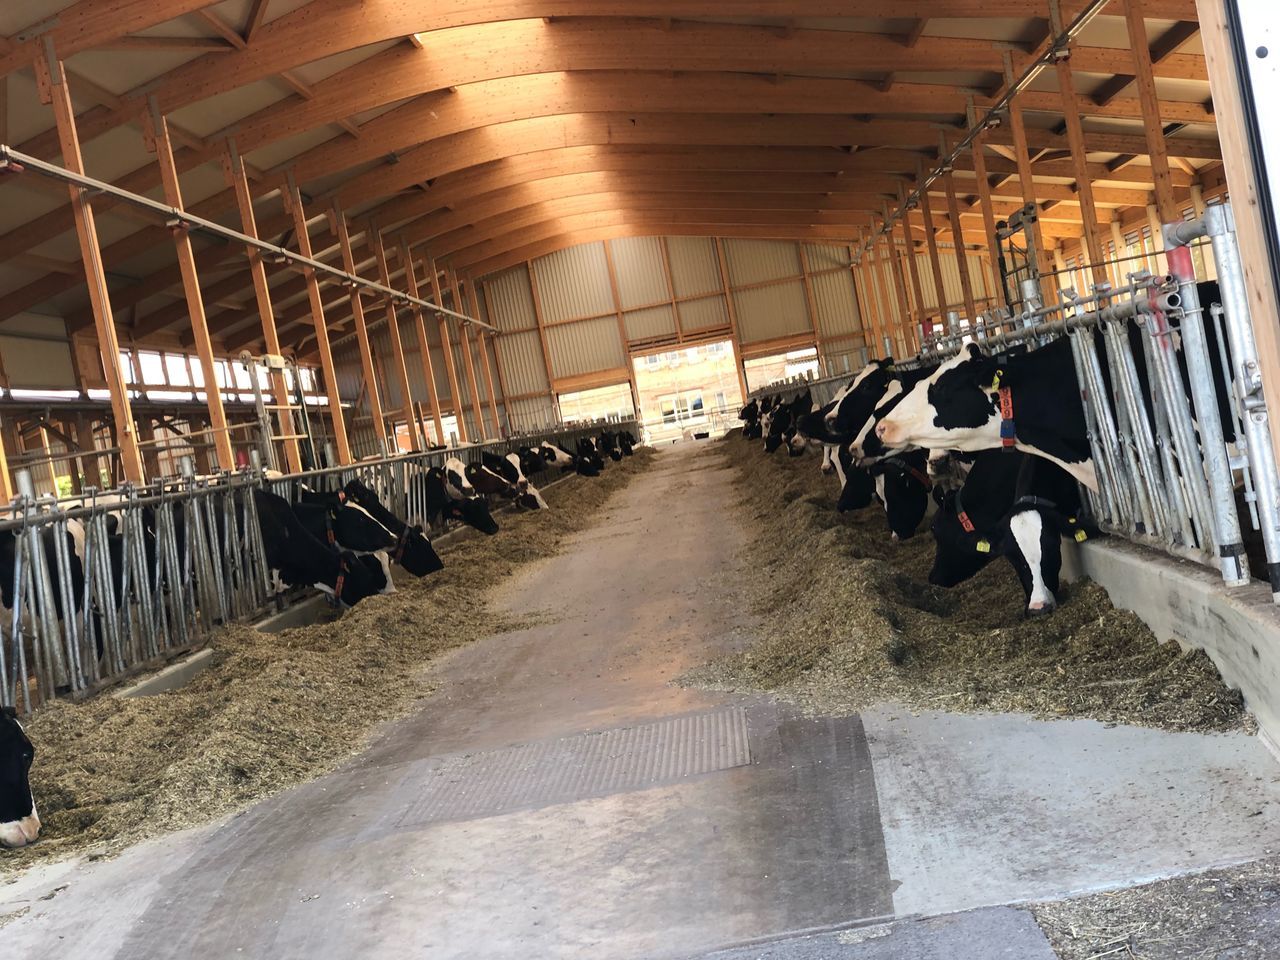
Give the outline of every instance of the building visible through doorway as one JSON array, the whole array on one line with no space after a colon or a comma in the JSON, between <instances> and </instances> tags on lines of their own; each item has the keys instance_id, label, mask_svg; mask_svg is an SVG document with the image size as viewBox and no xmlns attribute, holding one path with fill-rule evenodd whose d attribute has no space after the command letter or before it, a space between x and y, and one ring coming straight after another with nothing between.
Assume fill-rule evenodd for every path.
<instances>
[{"instance_id":1,"label":"building visible through doorway","mask_svg":"<svg viewBox=\"0 0 1280 960\"><path fill-rule=\"evenodd\" d=\"M738 360L731 341L725 340L634 357L635 384L640 408L639 415L648 443L656 443L708 436L717 438L737 423L737 414L744 402L737 366Z\"/></svg>"}]
</instances>

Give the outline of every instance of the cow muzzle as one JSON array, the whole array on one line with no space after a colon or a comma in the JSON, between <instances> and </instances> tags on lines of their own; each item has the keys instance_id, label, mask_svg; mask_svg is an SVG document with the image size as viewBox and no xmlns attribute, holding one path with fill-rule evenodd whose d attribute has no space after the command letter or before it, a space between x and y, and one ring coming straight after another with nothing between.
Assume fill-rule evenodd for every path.
<instances>
[{"instance_id":1,"label":"cow muzzle","mask_svg":"<svg viewBox=\"0 0 1280 960\"><path fill-rule=\"evenodd\" d=\"M1029 603L1026 609L1026 618L1037 618L1049 616L1056 611L1057 605L1056 600L1050 599L1045 601L1036 600Z\"/></svg>"}]
</instances>

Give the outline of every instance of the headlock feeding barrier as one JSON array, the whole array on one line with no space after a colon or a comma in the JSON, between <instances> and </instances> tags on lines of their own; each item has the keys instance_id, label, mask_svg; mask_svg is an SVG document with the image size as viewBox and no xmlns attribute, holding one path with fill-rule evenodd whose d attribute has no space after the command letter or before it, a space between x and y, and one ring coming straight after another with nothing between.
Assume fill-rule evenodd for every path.
<instances>
[{"instance_id":1,"label":"headlock feeding barrier","mask_svg":"<svg viewBox=\"0 0 1280 960\"><path fill-rule=\"evenodd\" d=\"M1239 587L1251 581L1241 512L1263 543L1273 600L1280 604L1280 488L1244 276L1230 204L1210 205L1201 219L1165 225L1164 238L1170 274L1157 277L1145 271L1129 274L1127 286L1095 285L1088 295L1064 288L1057 303L1044 305L1037 280L1025 280L1020 312L996 309L965 322L953 311L945 331L922 339L920 356L895 365L907 369L940 364L972 342L988 353L1043 346L1063 336L1069 340L1097 483L1084 493L1095 523L1107 531L1184 558L1218 568L1226 585ZM751 397L794 396L810 389L815 405L827 404L850 378L846 375L818 380L791 379L754 391ZM1203 303L1189 246L1206 238L1212 246L1220 297Z\"/></svg>"},{"instance_id":2,"label":"headlock feeding barrier","mask_svg":"<svg viewBox=\"0 0 1280 960\"><path fill-rule=\"evenodd\" d=\"M424 487L412 479L452 457L478 464L484 452L502 455L546 440L573 451L579 439L608 430L636 429L631 419L556 426L545 431L451 449L392 456L284 476L269 474L257 464L238 472L196 477L187 458L182 476L104 492L89 491L73 498L36 497L29 472L16 471L19 494L0 514L0 583L4 606L0 638L0 704L25 712L58 696L81 697L203 644L218 625L253 619L307 596L305 591L279 592L273 586L252 491L260 487L295 502L303 491L337 492L353 479L366 484L390 512L412 526L428 526Z\"/></svg>"}]
</instances>

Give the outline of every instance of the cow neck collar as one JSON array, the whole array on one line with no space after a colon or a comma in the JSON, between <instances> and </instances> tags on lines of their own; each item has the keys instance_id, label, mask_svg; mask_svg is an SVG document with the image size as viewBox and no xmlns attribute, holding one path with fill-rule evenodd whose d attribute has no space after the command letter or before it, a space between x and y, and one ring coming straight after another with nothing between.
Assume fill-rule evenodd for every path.
<instances>
[{"instance_id":1,"label":"cow neck collar","mask_svg":"<svg viewBox=\"0 0 1280 960\"><path fill-rule=\"evenodd\" d=\"M910 465L900 457L895 455L887 458L880 463L884 466L892 468L901 475L909 476L918 482L927 490L932 489L932 484L925 473L919 469Z\"/></svg>"},{"instance_id":2,"label":"cow neck collar","mask_svg":"<svg viewBox=\"0 0 1280 960\"><path fill-rule=\"evenodd\" d=\"M1056 502L1047 498L1028 493L1034 478L1037 467L1035 456L1027 455L1019 470L1015 486L1015 498L1010 511L1010 516L1027 507L1057 510Z\"/></svg>"},{"instance_id":3,"label":"cow neck collar","mask_svg":"<svg viewBox=\"0 0 1280 960\"><path fill-rule=\"evenodd\" d=\"M999 433L1002 449L1009 453L1016 449L1017 442L1016 424L1014 416L1014 406L1012 390L1008 384L1003 383L1004 369L998 367L989 390L996 393L1001 420Z\"/></svg>"},{"instance_id":4,"label":"cow neck collar","mask_svg":"<svg viewBox=\"0 0 1280 960\"><path fill-rule=\"evenodd\" d=\"M410 532L410 528L406 525L399 538L393 557L395 564L401 564L403 555L405 551Z\"/></svg>"},{"instance_id":5,"label":"cow neck collar","mask_svg":"<svg viewBox=\"0 0 1280 960\"><path fill-rule=\"evenodd\" d=\"M341 597L345 582L345 578L348 571L347 561L343 557L339 557L339 572L335 582L332 604L335 608L342 604Z\"/></svg>"}]
</instances>

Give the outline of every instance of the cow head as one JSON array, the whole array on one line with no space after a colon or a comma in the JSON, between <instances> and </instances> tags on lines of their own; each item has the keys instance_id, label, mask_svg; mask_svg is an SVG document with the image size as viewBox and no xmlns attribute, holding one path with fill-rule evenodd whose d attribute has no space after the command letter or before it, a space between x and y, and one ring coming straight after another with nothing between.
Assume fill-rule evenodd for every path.
<instances>
[{"instance_id":1,"label":"cow head","mask_svg":"<svg viewBox=\"0 0 1280 960\"><path fill-rule=\"evenodd\" d=\"M29 780L30 771L34 756L34 748L17 719L14 708L4 707L0 709L0 846L11 848L22 847L38 839L41 826Z\"/></svg>"},{"instance_id":2,"label":"cow head","mask_svg":"<svg viewBox=\"0 0 1280 960\"><path fill-rule=\"evenodd\" d=\"M453 497L473 497L477 494L466 474L466 466L458 457L448 457L444 464L444 475L447 492Z\"/></svg>"},{"instance_id":3,"label":"cow head","mask_svg":"<svg viewBox=\"0 0 1280 960\"><path fill-rule=\"evenodd\" d=\"M332 585L316 584L317 588L337 597L340 602L348 607L353 606L366 598L387 591L388 579L383 561L374 554L359 555L345 549L338 554L338 580Z\"/></svg>"},{"instance_id":4,"label":"cow head","mask_svg":"<svg viewBox=\"0 0 1280 960\"><path fill-rule=\"evenodd\" d=\"M871 467L870 472L881 480L879 487L893 541L907 540L914 535L927 511L932 486L925 472L927 455L923 450L884 459Z\"/></svg>"},{"instance_id":5,"label":"cow head","mask_svg":"<svg viewBox=\"0 0 1280 960\"><path fill-rule=\"evenodd\" d=\"M330 515L335 537L340 544L349 549L366 552L390 549L396 545L396 536L364 507L348 499L337 507L330 510Z\"/></svg>"},{"instance_id":6,"label":"cow head","mask_svg":"<svg viewBox=\"0 0 1280 960\"><path fill-rule=\"evenodd\" d=\"M876 426L875 435L888 447L911 445L937 449L976 450L999 444L997 360L983 353L976 344L969 343L955 356L943 363L928 377L916 384Z\"/></svg>"},{"instance_id":7,"label":"cow head","mask_svg":"<svg viewBox=\"0 0 1280 960\"><path fill-rule=\"evenodd\" d=\"M510 469L503 474L507 479L515 484L518 490L523 491L529 487L529 482L524 472L519 454L515 453L510 453L503 459L509 465Z\"/></svg>"},{"instance_id":8,"label":"cow head","mask_svg":"<svg viewBox=\"0 0 1280 960\"><path fill-rule=\"evenodd\" d=\"M392 554L392 558L411 575L421 577L438 571L444 568L444 564L420 525L405 528Z\"/></svg>"},{"instance_id":9,"label":"cow head","mask_svg":"<svg viewBox=\"0 0 1280 960\"><path fill-rule=\"evenodd\" d=\"M499 526L492 516L488 506L484 499L479 497L452 500L447 508L446 513L449 518L472 527L487 535L492 535L498 532Z\"/></svg>"},{"instance_id":10,"label":"cow head","mask_svg":"<svg viewBox=\"0 0 1280 960\"><path fill-rule=\"evenodd\" d=\"M931 584L947 588L953 587L969 579L991 562L997 554L990 540L975 532L966 532L958 515L957 500L955 490L944 494L931 523L931 529L935 542L935 558L927 580Z\"/></svg>"}]
</instances>

